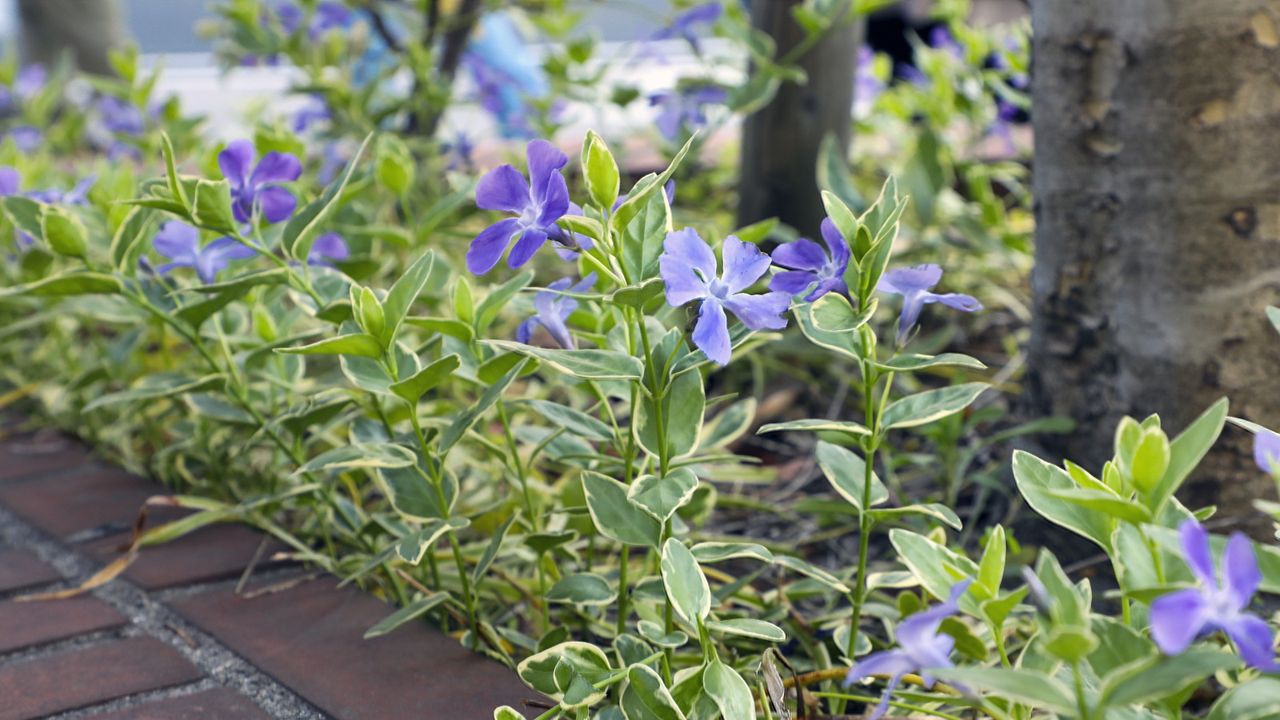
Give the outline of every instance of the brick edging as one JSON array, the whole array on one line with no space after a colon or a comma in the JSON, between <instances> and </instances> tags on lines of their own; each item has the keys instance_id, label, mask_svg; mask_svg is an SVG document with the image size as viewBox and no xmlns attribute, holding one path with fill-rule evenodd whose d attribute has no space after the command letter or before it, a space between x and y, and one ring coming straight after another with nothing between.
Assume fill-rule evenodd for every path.
<instances>
[{"instance_id":1,"label":"brick edging","mask_svg":"<svg viewBox=\"0 0 1280 720\"><path fill-rule=\"evenodd\" d=\"M18 603L12 597L36 589L72 586L117 555L139 508L148 497L168 493L155 483L94 461L86 447L70 438L45 432L0 439L0 697L15 699L0 706L0 720L19 720L71 712L67 717L153 718L216 717L327 717L349 720L411 716L417 720L489 719L495 706L518 706L537 697L508 668L462 647L457 641L419 622L377 639L363 640L364 632L394 608L354 587L340 587L332 576L311 576L298 567L276 567L259 573L254 592L236 595L236 580L260 549L264 536L243 525L215 525L143 552L121 577L91 594L76 599ZM229 676L226 663L205 663L201 643L213 645L212 653L233 654L250 683ZM49 674L61 678L55 685L38 681ZM117 667L119 672L101 672L104 663Z\"/></svg>"}]
</instances>

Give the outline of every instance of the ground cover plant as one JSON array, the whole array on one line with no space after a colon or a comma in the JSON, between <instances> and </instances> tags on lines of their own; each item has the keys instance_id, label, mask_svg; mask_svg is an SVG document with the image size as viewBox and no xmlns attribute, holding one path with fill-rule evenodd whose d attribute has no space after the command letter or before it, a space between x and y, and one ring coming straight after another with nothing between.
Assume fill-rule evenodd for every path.
<instances>
[{"instance_id":1,"label":"ground cover plant","mask_svg":"<svg viewBox=\"0 0 1280 720\"><path fill-rule=\"evenodd\" d=\"M238 1L224 7L229 57L266 62L284 54L304 70L324 112L259 123L253 137L211 144L173 102L156 103L153 78L127 52L117 56L118 79L94 80L92 102L76 107L69 70L4 69L13 109L0 155L4 404L20 403L175 487L192 516L142 532L140 550L216 522L251 522L288 547L289 554L393 601L398 609L367 632L371 638L425 620L517 671L543 704L494 710L494 718L766 718L873 717L1266 718L1276 711L1274 620L1254 596L1280 590L1280 552L1271 545L1207 532L1214 508L1187 508L1175 495L1229 422L1226 398L1184 428L1166 429L1156 416L1119 423L1112 460L1097 468L1047 462L1026 451L988 456L992 446L1032 430L1061 427L1053 420L1013 426L995 400L1019 364L993 315L1018 316L1020 286L993 279L1027 265L1028 204L1018 146L1004 148L1026 82L1025 32L980 33L959 22L918 44L914 75L893 79L883 57L864 63L864 105L852 119L871 140L849 158L830 144L818 167L827 217L812 240L766 223L728 231L716 172L698 155L709 105L743 113L792 76L782 62L720 95L694 84L693 110L658 123L671 162L634 180L598 133L574 139L575 158L550 140L552 104L517 112L495 98L487 105L524 138L510 162L475 174L457 140L433 137L453 74L467 57L444 21L394 3L399 22L337 3L263 5ZM1002 519L1018 498L1041 518L1097 548L1111 564L1105 580L1082 578L1050 548L1024 545ZM791 452L822 477L777 508L753 489L778 476L767 452ZM664 33L698 42L700 26L739 33L740 8L713 3L687 8ZM766 387L801 363L808 380L794 408L765 412ZM1276 473L1280 436L1240 419L1256 435L1258 473ZM394 101L373 97L409 62L412 91ZM416 57L402 30L430 33L442 54ZM330 74L342 56L369 58L365 79ZM775 531L783 522L814 530L822 544ZM999 369L949 346L966 337ZM997 159L957 149L995 138ZM833 3L810 2L815 37ZM303 152L319 136L336 151ZM756 61L773 55L747 37Z\"/></svg>"}]
</instances>

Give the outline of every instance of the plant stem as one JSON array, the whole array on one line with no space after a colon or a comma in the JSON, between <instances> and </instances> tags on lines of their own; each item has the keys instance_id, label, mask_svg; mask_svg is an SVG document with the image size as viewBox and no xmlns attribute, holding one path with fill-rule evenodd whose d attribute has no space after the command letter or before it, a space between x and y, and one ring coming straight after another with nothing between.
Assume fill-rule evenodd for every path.
<instances>
[{"instance_id":1,"label":"plant stem","mask_svg":"<svg viewBox=\"0 0 1280 720\"><path fill-rule=\"evenodd\" d=\"M876 384L875 369L870 361L864 361L862 368L865 422L871 436L863 443L864 455L864 473L861 503L858 509L859 529L859 545L858 560L852 607L851 624L846 655L852 660L855 655L856 641L866 594L867 557L872 523L868 517L873 481L873 471L878 441L878 427L874 393Z\"/></svg>"}]
</instances>

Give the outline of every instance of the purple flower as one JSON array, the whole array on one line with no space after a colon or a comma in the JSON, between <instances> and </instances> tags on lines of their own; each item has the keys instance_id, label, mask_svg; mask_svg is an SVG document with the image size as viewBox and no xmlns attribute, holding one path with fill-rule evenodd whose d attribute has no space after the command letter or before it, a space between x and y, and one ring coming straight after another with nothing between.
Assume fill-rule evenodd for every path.
<instances>
[{"instance_id":1,"label":"purple flower","mask_svg":"<svg viewBox=\"0 0 1280 720\"><path fill-rule=\"evenodd\" d=\"M316 6L316 11L309 28L309 33L313 39L330 30L347 27L353 20L353 12L340 2L321 2Z\"/></svg>"},{"instance_id":2,"label":"purple flower","mask_svg":"<svg viewBox=\"0 0 1280 720\"><path fill-rule=\"evenodd\" d=\"M308 103L295 113L292 120L293 132L300 133L304 132L316 124L331 120L331 114L323 98L317 95L312 95Z\"/></svg>"},{"instance_id":3,"label":"purple flower","mask_svg":"<svg viewBox=\"0 0 1280 720\"><path fill-rule=\"evenodd\" d=\"M955 643L954 638L938 632L942 621L958 612L958 601L972 584L972 580L965 580L952 586L947 602L909 616L897 626L896 632L899 648L873 653L859 661L849 671L843 684L847 687L861 679L875 675L888 675L889 679L880 702L867 720L877 720L887 712L891 696L903 676L909 673L920 673L926 689L931 689L935 680L928 671L933 669L953 667L950 655Z\"/></svg>"},{"instance_id":4,"label":"purple flower","mask_svg":"<svg viewBox=\"0 0 1280 720\"><path fill-rule=\"evenodd\" d=\"M857 68L855 76L855 109L860 112L870 108L885 89L885 83L875 74L875 62L876 54L874 50L868 46L864 45L859 48L857 59Z\"/></svg>"},{"instance_id":5,"label":"purple flower","mask_svg":"<svg viewBox=\"0 0 1280 720\"><path fill-rule=\"evenodd\" d=\"M17 73L13 86L13 90L18 97L25 100L30 98L37 94L46 87L48 80L48 71L44 65L36 63L25 66Z\"/></svg>"},{"instance_id":6,"label":"purple flower","mask_svg":"<svg viewBox=\"0 0 1280 720\"><path fill-rule=\"evenodd\" d=\"M849 245L830 218L824 218L820 227L822 238L827 247L827 251L813 241L803 238L779 246L772 253L773 263L791 269L774 275L770 283L770 290L785 292L793 296L799 295L812 286L812 290L803 299L809 303L832 291L847 295L849 290L843 278L851 258Z\"/></svg>"},{"instance_id":7,"label":"purple flower","mask_svg":"<svg viewBox=\"0 0 1280 720\"><path fill-rule=\"evenodd\" d=\"M157 252L173 261L158 268L160 274L166 274L175 268L186 267L195 269L201 280L206 284L214 282L218 273L227 267L230 261L249 258L257 254L254 250L229 237L218 238L201 248L199 244L199 233L197 229L179 221L169 221L162 226L153 243Z\"/></svg>"},{"instance_id":8,"label":"purple flower","mask_svg":"<svg viewBox=\"0 0 1280 720\"><path fill-rule=\"evenodd\" d=\"M570 210L567 183L559 170L569 162L567 156L545 140L537 139L527 145L527 158L531 185L512 165L504 164L487 173L479 182L476 192L476 204L483 209L509 212L516 216L496 222L480 233L472 242L466 257L468 270L477 275L486 273L496 265L513 238L515 242L508 257L508 265L515 269L526 263L548 238L562 242L567 239L555 222Z\"/></svg>"},{"instance_id":9,"label":"purple flower","mask_svg":"<svg viewBox=\"0 0 1280 720\"><path fill-rule=\"evenodd\" d=\"M285 32L290 35L297 30L300 26L304 16L303 10L295 2L279 2L274 8L276 16Z\"/></svg>"},{"instance_id":10,"label":"purple flower","mask_svg":"<svg viewBox=\"0 0 1280 720\"><path fill-rule=\"evenodd\" d=\"M285 220L293 213L297 202L293 194L275 183L296 181L301 173L301 165L296 157L289 153L268 152L255 167L256 150L250 140L240 140L232 143L218 155L218 163L224 176L230 183L233 202L233 213L238 222L248 222L257 209L270 224Z\"/></svg>"},{"instance_id":11,"label":"purple flower","mask_svg":"<svg viewBox=\"0 0 1280 720\"><path fill-rule=\"evenodd\" d=\"M719 365L726 365L732 356L726 308L752 330L785 328L787 322L781 315L790 307L791 297L783 292L771 292L761 295L749 295L742 292L764 275L771 263L770 257L754 246L730 235L723 243L723 273L717 276L717 262L712 248L690 227L668 234L664 242L664 251L659 260L660 273L666 285L666 301L675 308L700 299L699 316L692 335L693 343L710 359Z\"/></svg>"},{"instance_id":12,"label":"purple flower","mask_svg":"<svg viewBox=\"0 0 1280 720\"><path fill-rule=\"evenodd\" d=\"M104 96L97 101L97 109L102 118L103 124L108 130L114 133L129 135L137 135L142 133L144 129L144 119L141 112L132 104L112 96Z\"/></svg>"},{"instance_id":13,"label":"purple flower","mask_svg":"<svg viewBox=\"0 0 1280 720\"><path fill-rule=\"evenodd\" d=\"M938 265L926 264L912 267L890 270L883 275L878 284L879 291L903 296L903 306L899 321L897 340L900 345L905 343L911 330L915 325L925 304L939 302L952 308L966 312L972 312L982 309L981 303L970 295L954 293L936 294L930 291L941 279L943 272Z\"/></svg>"},{"instance_id":14,"label":"purple flower","mask_svg":"<svg viewBox=\"0 0 1280 720\"><path fill-rule=\"evenodd\" d=\"M87 202L89 192L96 181L96 175L89 175L80 181L68 191L63 191L51 189L31 191L26 196L41 203L52 204L83 205Z\"/></svg>"},{"instance_id":15,"label":"purple flower","mask_svg":"<svg viewBox=\"0 0 1280 720\"><path fill-rule=\"evenodd\" d=\"M988 135L997 138L1002 146L1002 152L1005 157L1011 157L1016 155L1018 150L1012 134L1012 125L1016 121L1019 111L1017 106L1001 98L997 100L997 117L988 130Z\"/></svg>"},{"instance_id":16,"label":"purple flower","mask_svg":"<svg viewBox=\"0 0 1280 720\"><path fill-rule=\"evenodd\" d=\"M1280 670L1275 660L1272 631L1264 620L1245 611L1261 582L1261 576L1251 543L1242 533L1232 533L1220 562L1220 581L1212 559L1208 533L1195 519L1187 519L1179 529L1184 558L1197 581L1197 587L1180 590L1159 597L1151 604L1150 613L1152 637L1164 654L1175 655L1184 651L1194 639L1208 632L1222 631L1230 638L1247 664L1265 671Z\"/></svg>"},{"instance_id":17,"label":"purple flower","mask_svg":"<svg viewBox=\"0 0 1280 720\"><path fill-rule=\"evenodd\" d=\"M723 88L703 85L655 93L649 97L650 105L659 108L656 124L659 131L666 139L674 141L680 138L682 130L693 131L705 126L707 122L705 106L723 104L727 98L727 93Z\"/></svg>"},{"instance_id":18,"label":"purple flower","mask_svg":"<svg viewBox=\"0 0 1280 720\"><path fill-rule=\"evenodd\" d=\"M17 195L21 185L21 175L15 168L7 166L0 167L0 197Z\"/></svg>"},{"instance_id":19,"label":"purple flower","mask_svg":"<svg viewBox=\"0 0 1280 720\"><path fill-rule=\"evenodd\" d=\"M712 26L720 17L723 10L720 2L708 2L696 6L676 17L668 26L657 31L651 36L649 40L661 40L683 38L691 45L696 52L700 52L700 44L696 26L704 24Z\"/></svg>"},{"instance_id":20,"label":"purple flower","mask_svg":"<svg viewBox=\"0 0 1280 720\"><path fill-rule=\"evenodd\" d=\"M467 134L460 131L455 134L454 141L442 144L441 151L449 158L447 170L456 170L460 168L471 170L474 166L473 156L474 150L474 143Z\"/></svg>"},{"instance_id":21,"label":"purple flower","mask_svg":"<svg viewBox=\"0 0 1280 720\"><path fill-rule=\"evenodd\" d=\"M527 319L517 328L516 335L517 341L524 344L530 344L534 332L538 326L544 327L559 346L566 349L575 349L575 342L566 324L567 319L578 306L578 300L562 292L582 293L592 288L595 284L597 278L594 272L584 277L576 284L572 284L572 278L563 278L552 283L548 288L535 294L534 301L535 314Z\"/></svg>"},{"instance_id":22,"label":"purple flower","mask_svg":"<svg viewBox=\"0 0 1280 720\"><path fill-rule=\"evenodd\" d=\"M39 129L31 126L19 126L11 129L7 134L13 141L18 150L26 154L34 152L40 148L43 140L43 136Z\"/></svg>"},{"instance_id":23,"label":"purple flower","mask_svg":"<svg viewBox=\"0 0 1280 720\"><path fill-rule=\"evenodd\" d=\"M350 254L349 248L343 237L337 233L330 232L317 237L308 255L307 261L308 265L330 266L335 262L346 260Z\"/></svg>"},{"instance_id":24,"label":"purple flower","mask_svg":"<svg viewBox=\"0 0 1280 720\"><path fill-rule=\"evenodd\" d=\"M1264 472L1273 473L1280 467L1280 435L1269 430L1263 429L1255 434L1253 448L1255 464Z\"/></svg>"},{"instance_id":25,"label":"purple flower","mask_svg":"<svg viewBox=\"0 0 1280 720\"><path fill-rule=\"evenodd\" d=\"M948 27L944 25L938 25L931 30L929 34L929 45L935 49L943 51L961 60L964 56L964 48L955 40Z\"/></svg>"}]
</instances>

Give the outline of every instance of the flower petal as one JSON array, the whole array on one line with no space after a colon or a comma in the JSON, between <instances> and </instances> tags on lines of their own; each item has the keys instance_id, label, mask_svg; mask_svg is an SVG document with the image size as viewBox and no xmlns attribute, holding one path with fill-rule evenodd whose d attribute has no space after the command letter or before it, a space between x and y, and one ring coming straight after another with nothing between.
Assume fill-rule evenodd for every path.
<instances>
[{"instance_id":1,"label":"flower petal","mask_svg":"<svg viewBox=\"0 0 1280 720\"><path fill-rule=\"evenodd\" d=\"M160 254L172 260L189 262L193 262L198 249L199 239L199 232L195 227L179 221L168 221L163 225L153 241L154 248Z\"/></svg>"},{"instance_id":2,"label":"flower petal","mask_svg":"<svg viewBox=\"0 0 1280 720\"><path fill-rule=\"evenodd\" d=\"M1259 586L1262 579L1252 545L1246 536L1236 531L1229 539L1221 560L1222 586L1232 600L1237 610L1241 610L1248 606Z\"/></svg>"},{"instance_id":3,"label":"flower petal","mask_svg":"<svg viewBox=\"0 0 1280 720\"><path fill-rule=\"evenodd\" d=\"M917 671L908 655L901 650L888 650L873 653L861 659L847 673L844 684L845 688L860 680L873 676L896 676Z\"/></svg>"},{"instance_id":4,"label":"flower petal","mask_svg":"<svg viewBox=\"0 0 1280 720\"><path fill-rule=\"evenodd\" d=\"M801 238L797 240L779 245L772 253L773 262L781 266L797 270L809 270L816 271L821 269L828 263L828 256L818 244L805 238Z\"/></svg>"},{"instance_id":5,"label":"flower petal","mask_svg":"<svg viewBox=\"0 0 1280 720\"><path fill-rule=\"evenodd\" d=\"M709 297L703 300L698 318L692 336L693 343L713 362L722 366L727 364L731 358L731 342L727 325L727 318L723 308L718 300Z\"/></svg>"},{"instance_id":6,"label":"flower petal","mask_svg":"<svg viewBox=\"0 0 1280 720\"><path fill-rule=\"evenodd\" d=\"M478 183L476 191L476 205L482 209L520 213L531 203L529 187L521 173L508 163L495 168L484 175Z\"/></svg>"},{"instance_id":7,"label":"flower petal","mask_svg":"<svg viewBox=\"0 0 1280 720\"><path fill-rule=\"evenodd\" d=\"M505 250L512 236L520 228L517 220L513 218L508 218L491 225L480 233L472 242L467 253L466 262L468 270L474 274L478 275L486 273L497 264Z\"/></svg>"},{"instance_id":8,"label":"flower petal","mask_svg":"<svg viewBox=\"0 0 1280 720\"><path fill-rule=\"evenodd\" d=\"M847 267L851 258L850 246L833 221L829 218L824 218L820 225L820 231L824 242L827 246L834 264L841 272Z\"/></svg>"},{"instance_id":9,"label":"flower petal","mask_svg":"<svg viewBox=\"0 0 1280 720\"><path fill-rule=\"evenodd\" d=\"M553 172L542 186L535 186L536 201L540 208L537 218L537 223L550 233L551 229L555 229L554 222L566 214L570 208L569 192L566 181L561 173Z\"/></svg>"},{"instance_id":10,"label":"flower petal","mask_svg":"<svg viewBox=\"0 0 1280 720\"><path fill-rule=\"evenodd\" d=\"M218 156L218 164L224 176L234 188L246 185L256 153L253 143L248 140L238 140L229 144Z\"/></svg>"},{"instance_id":11,"label":"flower petal","mask_svg":"<svg viewBox=\"0 0 1280 720\"><path fill-rule=\"evenodd\" d=\"M1276 662L1273 635L1269 625L1263 620L1252 615L1242 614L1236 616L1230 621L1223 624L1222 628L1235 644L1239 653L1248 665L1266 671L1273 672L1280 668Z\"/></svg>"},{"instance_id":12,"label":"flower petal","mask_svg":"<svg viewBox=\"0 0 1280 720\"><path fill-rule=\"evenodd\" d=\"M302 169L298 158L292 154L272 151L265 155L254 170L249 183L255 187L267 183L296 181L300 176Z\"/></svg>"},{"instance_id":13,"label":"flower petal","mask_svg":"<svg viewBox=\"0 0 1280 720\"><path fill-rule=\"evenodd\" d=\"M753 244L742 241L731 235L725 238L722 249L722 263L723 267L722 280L727 287L728 294L740 293L758 280L768 269L773 260Z\"/></svg>"},{"instance_id":14,"label":"flower petal","mask_svg":"<svg viewBox=\"0 0 1280 720\"><path fill-rule=\"evenodd\" d=\"M887 271L881 278L878 284L877 289L883 292L904 295L914 291L925 291L931 289L941 280L942 270L938 265L926 264L907 268L900 268Z\"/></svg>"},{"instance_id":15,"label":"flower petal","mask_svg":"<svg viewBox=\"0 0 1280 720\"><path fill-rule=\"evenodd\" d=\"M508 265L512 268L520 267L529 261L537 251L546 241L548 237L547 233L539 228L527 228L517 240L508 257Z\"/></svg>"},{"instance_id":16,"label":"flower petal","mask_svg":"<svg viewBox=\"0 0 1280 720\"><path fill-rule=\"evenodd\" d=\"M569 158L551 143L542 139L535 139L528 144L526 150L529 171L530 185L536 193L545 192L548 186L548 182L554 173L567 164Z\"/></svg>"},{"instance_id":17,"label":"flower petal","mask_svg":"<svg viewBox=\"0 0 1280 720\"><path fill-rule=\"evenodd\" d=\"M741 293L732 295L724 300L724 305L751 330L780 329L787 327L787 320L782 316L790 307L792 298L790 294L783 292L770 292L765 294L753 295Z\"/></svg>"},{"instance_id":18,"label":"flower petal","mask_svg":"<svg viewBox=\"0 0 1280 720\"><path fill-rule=\"evenodd\" d=\"M269 223L276 223L288 219L296 208L298 202L291 192L281 187L265 187L257 193L257 201L263 217Z\"/></svg>"},{"instance_id":19,"label":"flower petal","mask_svg":"<svg viewBox=\"0 0 1280 720\"><path fill-rule=\"evenodd\" d=\"M980 301L970 295L955 293L938 294L930 293L923 293L924 298L924 302L929 303L937 302L957 310L968 312L974 312L982 309L983 307Z\"/></svg>"},{"instance_id":20,"label":"flower petal","mask_svg":"<svg viewBox=\"0 0 1280 720\"><path fill-rule=\"evenodd\" d=\"M1199 522L1193 519L1188 519L1179 527L1180 542L1184 558L1198 581L1207 586L1216 586L1214 566L1211 553L1208 533Z\"/></svg>"},{"instance_id":21,"label":"flower petal","mask_svg":"<svg viewBox=\"0 0 1280 720\"><path fill-rule=\"evenodd\" d=\"M680 306L694 299L704 297L707 293L707 283L716 277L716 259L711 249L691 227L668 234L664 242L664 251L659 260L660 274L666 286L666 295L668 303L673 306Z\"/></svg>"},{"instance_id":22,"label":"flower petal","mask_svg":"<svg viewBox=\"0 0 1280 720\"><path fill-rule=\"evenodd\" d=\"M339 261L346 260L350 255L349 247L341 235L333 232L320 235L314 242L308 256L308 264L314 264L328 261Z\"/></svg>"},{"instance_id":23,"label":"flower petal","mask_svg":"<svg viewBox=\"0 0 1280 720\"><path fill-rule=\"evenodd\" d=\"M201 250L201 254L216 258L222 261L252 258L258 254L255 250L229 237L221 237L211 242Z\"/></svg>"},{"instance_id":24,"label":"flower petal","mask_svg":"<svg viewBox=\"0 0 1280 720\"><path fill-rule=\"evenodd\" d=\"M1153 639L1164 654L1175 655L1185 650L1204 628L1208 618L1209 606L1200 590L1194 588L1176 591L1157 598L1152 602L1150 610L1151 632Z\"/></svg>"},{"instance_id":25,"label":"flower petal","mask_svg":"<svg viewBox=\"0 0 1280 720\"><path fill-rule=\"evenodd\" d=\"M912 329L917 323L925 302L925 292L912 290L903 295L903 306L900 315L897 336L897 343L902 346L908 338Z\"/></svg>"},{"instance_id":26,"label":"flower petal","mask_svg":"<svg viewBox=\"0 0 1280 720\"><path fill-rule=\"evenodd\" d=\"M537 316L531 316L524 321L517 327L516 334L516 338L517 342L527 345L531 343L533 333L540 324Z\"/></svg>"},{"instance_id":27,"label":"flower petal","mask_svg":"<svg viewBox=\"0 0 1280 720\"><path fill-rule=\"evenodd\" d=\"M18 194L21 184L21 177L17 170L12 167L0 167L0 196L9 196Z\"/></svg>"},{"instance_id":28,"label":"flower petal","mask_svg":"<svg viewBox=\"0 0 1280 720\"><path fill-rule=\"evenodd\" d=\"M769 290L774 291L784 292L794 296L804 293L819 277L815 272L806 270L788 270L776 274L770 279Z\"/></svg>"},{"instance_id":29,"label":"flower petal","mask_svg":"<svg viewBox=\"0 0 1280 720\"><path fill-rule=\"evenodd\" d=\"M1255 462L1261 471L1269 473L1273 472L1273 466L1280 464L1280 434L1267 430L1262 430L1255 435L1253 449ZM14 187L16 193L16 183Z\"/></svg>"},{"instance_id":30,"label":"flower petal","mask_svg":"<svg viewBox=\"0 0 1280 720\"><path fill-rule=\"evenodd\" d=\"M847 295L848 291L847 285L842 277L833 277L822 281L803 299L807 302L812 302L830 292L835 292Z\"/></svg>"}]
</instances>

